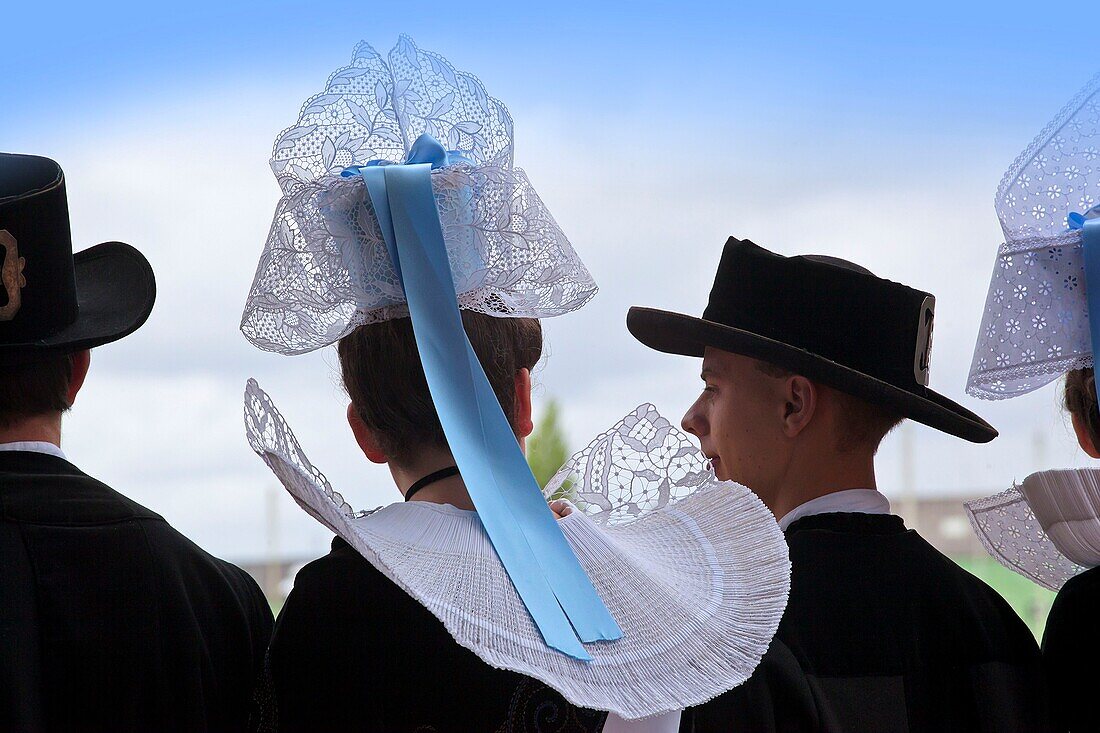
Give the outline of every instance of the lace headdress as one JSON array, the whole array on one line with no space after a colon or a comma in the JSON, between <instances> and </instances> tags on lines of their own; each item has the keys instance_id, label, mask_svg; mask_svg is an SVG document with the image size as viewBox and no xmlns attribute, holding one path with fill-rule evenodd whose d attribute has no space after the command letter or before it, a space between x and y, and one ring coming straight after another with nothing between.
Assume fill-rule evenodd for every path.
<instances>
[{"instance_id":1,"label":"lace headdress","mask_svg":"<svg viewBox=\"0 0 1100 733\"><path fill-rule=\"evenodd\" d=\"M404 35L385 58L364 41L356 47L351 64L332 73L323 91L305 102L297 122L277 137L270 163L283 192L247 300L241 325L244 335L260 349L297 355L334 343L360 325L408 315L404 294L362 177L340 175L349 168L407 161L419 137L427 134L458 154L454 163L433 169L431 180L460 307L497 316L543 318L581 308L597 291L594 281L523 172L513 165L513 122L503 103L489 96L478 77L457 70L444 58L420 49Z\"/></svg>"},{"instance_id":2,"label":"lace headdress","mask_svg":"<svg viewBox=\"0 0 1100 733\"><path fill-rule=\"evenodd\" d=\"M303 509L350 544L374 566L440 619L455 640L492 666L512 670L540 680L580 707L610 711L627 721L665 714L704 702L745 681L754 671L779 625L789 594L790 567L786 543L771 512L745 486L716 480L705 456L649 404L638 408L570 459L547 485L546 498L565 498L577 507L558 524L624 632L620 639L586 645L592 661L582 662L547 648L492 548L475 513L428 502L399 503L371 511L355 511L311 463L268 396L251 380L246 390L245 421L249 442Z\"/></svg>"},{"instance_id":3,"label":"lace headdress","mask_svg":"<svg viewBox=\"0 0 1100 733\"><path fill-rule=\"evenodd\" d=\"M966 508L972 527L988 552L1004 566L1053 591L1057 591L1070 578L1086 569L1100 565L1100 470L1092 469L1042 471L1028 476L1023 482L999 494L967 503Z\"/></svg>"},{"instance_id":4,"label":"lace headdress","mask_svg":"<svg viewBox=\"0 0 1100 733\"><path fill-rule=\"evenodd\" d=\"M1035 390L1071 370L1094 366L1083 242L1100 210L1100 74L1073 99L1013 163L998 187L995 205L1005 237L997 255L967 386L967 393L983 399L1006 399ZM1100 292L1100 281L1092 287Z\"/></svg>"},{"instance_id":5,"label":"lace headdress","mask_svg":"<svg viewBox=\"0 0 1100 733\"><path fill-rule=\"evenodd\" d=\"M1017 159L1003 177L996 195L996 207L1006 240L998 251L967 386L968 394L985 399L1007 399L1035 390L1071 370L1094 366L1094 350L1100 345L1100 171L1100 78L1099 74L1071 100ZM1100 472L1088 470L1038 472L1004 492L965 504L972 526L987 551L1002 564L1048 589L1057 590L1069 577L1100 562Z\"/></svg>"},{"instance_id":6,"label":"lace headdress","mask_svg":"<svg viewBox=\"0 0 1100 733\"><path fill-rule=\"evenodd\" d=\"M512 121L503 104L489 96L479 80L403 37L385 59L366 43L358 44L351 64L332 73L323 92L305 102L297 123L277 138L271 163L283 193L246 304L241 330L257 347L285 354L299 354L333 343L361 325L408 315L429 389L450 449L486 533L547 645L583 661L591 659L583 643L617 639L622 633L554 521L462 325L460 307L500 317L549 317L579 308L595 293L595 283L520 169L512 167Z\"/></svg>"}]
</instances>

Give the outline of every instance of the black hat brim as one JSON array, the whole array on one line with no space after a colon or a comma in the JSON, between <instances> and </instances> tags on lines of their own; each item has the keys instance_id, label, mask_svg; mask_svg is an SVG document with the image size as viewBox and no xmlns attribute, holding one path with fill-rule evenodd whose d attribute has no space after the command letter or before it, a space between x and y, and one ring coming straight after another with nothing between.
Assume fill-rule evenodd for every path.
<instances>
[{"instance_id":1,"label":"black hat brim","mask_svg":"<svg viewBox=\"0 0 1100 733\"><path fill-rule=\"evenodd\" d=\"M77 321L45 338L31 342L0 344L0 363L12 363L30 360L47 353L69 353L102 345L126 337L146 322L155 303L156 287L154 274L148 260L134 247L120 242L106 242L74 254L73 258L78 314Z\"/></svg>"},{"instance_id":2,"label":"black hat brim","mask_svg":"<svg viewBox=\"0 0 1100 733\"><path fill-rule=\"evenodd\" d=\"M665 353L702 357L707 346L767 362L790 370L844 392L894 411L902 416L971 442L986 443L997 437L998 432L979 416L944 396L926 387L915 385L914 392L901 388L800 348L745 330L683 314L643 307L631 307L627 317L627 327L631 334L646 346Z\"/></svg>"}]
</instances>

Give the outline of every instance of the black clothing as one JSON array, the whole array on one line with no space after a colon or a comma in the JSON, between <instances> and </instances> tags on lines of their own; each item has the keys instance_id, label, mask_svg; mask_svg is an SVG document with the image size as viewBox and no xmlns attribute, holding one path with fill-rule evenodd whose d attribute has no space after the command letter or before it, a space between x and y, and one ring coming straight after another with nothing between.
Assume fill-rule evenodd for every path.
<instances>
[{"instance_id":1,"label":"black clothing","mask_svg":"<svg viewBox=\"0 0 1100 733\"><path fill-rule=\"evenodd\" d=\"M30 452L0 452L0 731L237 731L247 729L250 703L272 625L271 611L255 582L241 569L210 556L168 525L163 518L123 496L58 457Z\"/></svg>"},{"instance_id":2,"label":"black clothing","mask_svg":"<svg viewBox=\"0 0 1100 733\"><path fill-rule=\"evenodd\" d=\"M1088 731L1096 729L1098 722L1091 696L1096 694L1096 665L1100 660L1100 566L1086 571L1066 582L1058 594L1048 616L1042 646L1051 694L1053 715L1059 730Z\"/></svg>"},{"instance_id":3,"label":"black clothing","mask_svg":"<svg viewBox=\"0 0 1100 733\"><path fill-rule=\"evenodd\" d=\"M997 593L941 554L895 516L846 513L807 516L793 523L786 532L792 565L791 597L775 639L753 676L744 685L684 714L681 730L708 733L715 731L876 731L974 731L1035 733L1050 728L1040 652L1028 628Z\"/></svg>"},{"instance_id":4,"label":"black clothing","mask_svg":"<svg viewBox=\"0 0 1100 733\"><path fill-rule=\"evenodd\" d=\"M556 731L582 733L601 730L605 714L573 707L546 685L520 674L490 667L470 651L458 645L438 619L375 568L342 539L336 537L329 554L305 566L296 576L294 587L277 620L269 653L269 682L275 701L269 701L265 728L287 731L423 731L473 733Z\"/></svg>"}]
</instances>

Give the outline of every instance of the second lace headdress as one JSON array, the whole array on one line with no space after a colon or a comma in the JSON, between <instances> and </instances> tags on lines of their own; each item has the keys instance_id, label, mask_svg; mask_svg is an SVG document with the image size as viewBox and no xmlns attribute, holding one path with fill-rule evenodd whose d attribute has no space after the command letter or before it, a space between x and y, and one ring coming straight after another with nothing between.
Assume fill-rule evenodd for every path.
<instances>
[{"instance_id":1,"label":"second lace headdress","mask_svg":"<svg viewBox=\"0 0 1100 733\"><path fill-rule=\"evenodd\" d=\"M1100 340L1100 80L1099 74L1069 102L1012 164L997 189L996 208L1006 240L998 249L967 386L968 393L983 399L1006 399L1032 392L1072 370L1093 367ZM1100 472L1090 469L1038 472L1004 492L967 503L966 509L976 534L990 554L1005 566L1054 591L1070 577L1100 562Z\"/></svg>"}]
</instances>

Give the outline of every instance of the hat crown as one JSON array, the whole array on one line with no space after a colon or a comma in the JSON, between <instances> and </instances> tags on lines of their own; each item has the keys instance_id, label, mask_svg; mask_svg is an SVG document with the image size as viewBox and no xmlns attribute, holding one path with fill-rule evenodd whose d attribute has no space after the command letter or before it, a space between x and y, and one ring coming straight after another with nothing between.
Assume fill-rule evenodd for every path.
<instances>
[{"instance_id":1,"label":"hat crown","mask_svg":"<svg viewBox=\"0 0 1100 733\"><path fill-rule=\"evenodd\" d=\"M63 171L55 161L45 157L16 154L0 154L0 345L33 344L72 324L77 318L77 302L70 227Z\"/></svg>"},{"instance_id":2,"label":"hat crown","mask_svg":"<svg viewBox=\"0 0 1100 733\"><path fill-rule=\"evenodd\" d=\"M726 244L703 319L762 335L903 388L927 385L934 297L929 294L876 276L854 263L817 256L784 257L749 242L731 238Z\"/></svg>"}]
</instances>

